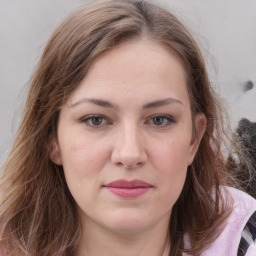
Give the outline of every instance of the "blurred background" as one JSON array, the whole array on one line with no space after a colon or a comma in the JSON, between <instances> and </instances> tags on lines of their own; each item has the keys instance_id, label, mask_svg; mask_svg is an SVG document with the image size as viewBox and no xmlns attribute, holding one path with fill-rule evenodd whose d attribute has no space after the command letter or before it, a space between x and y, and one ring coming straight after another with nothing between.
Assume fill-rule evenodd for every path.
<instances>
[{"instance_id":1,"label":"blurred background","mask_svg":"<svg viewBox=\"0 0 256 256\"><path fill-rule=\"evenodd\" d=\"M159 0L164 6L168 6L191 30L199 44L206 60L212 83L227 105L233 128L237 126L239 120L244 117L256 123L256 0ZM56 26L70 13L92 1L80 0L0 0L0 165L2 164L10 148L20 120L20 116L26 95L29 79L43 50L48 38Z\"/></svg>"}]
</instances>

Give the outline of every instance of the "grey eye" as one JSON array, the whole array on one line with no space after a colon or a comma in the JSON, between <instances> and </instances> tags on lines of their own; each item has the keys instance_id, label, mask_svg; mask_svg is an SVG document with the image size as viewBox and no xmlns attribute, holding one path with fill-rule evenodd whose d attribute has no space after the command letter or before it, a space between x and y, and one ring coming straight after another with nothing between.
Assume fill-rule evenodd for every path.
<instances>
[{"instance_id":1,"label":"grey eye","mask_svg":"<svg viewBox=\"0 0 256 256\"><path fill-rule=\"evenodd\" d=\"M103 126L107 124L108 124L108 123L107 119L103 116L99 115L91 115L86 117L80 120L82 121L82 122L91 127L95 127L95 128Z\"/></svg>"},{"instance_id":2,"label":"grey eye","mask_svg":"<svg viewBox=\"0 0 256 256\"><path fill-rule=\"evenodd\" d=\"M165 127L172 124L173 123L175 123L175 121L173 117L166 115L156 115L152 117L151 117L147 122L152 125L161 127Z\"/></svg>"},{"instance_id":3,"label":"grey eye","mask_svg":"<svg viewBox=\"0 0 256 256\"><path fill-rule=\"evenodd\" d=\"M96 126L101 125L103 121L103 118L100 116L93 116L95 117L91 117L91 123Z\"/></svg>"},{"instance_id":4,"label":"grey eye","mask_svg":"<svg viewBox=\"0 0 256 256\"><path fill-rule=\"evenodd\" d=\"M166 117L160 116L155 117L153 119L153 123L156 125L164 125L162 124L166 121Z\"/></svg>"}]
</instances>

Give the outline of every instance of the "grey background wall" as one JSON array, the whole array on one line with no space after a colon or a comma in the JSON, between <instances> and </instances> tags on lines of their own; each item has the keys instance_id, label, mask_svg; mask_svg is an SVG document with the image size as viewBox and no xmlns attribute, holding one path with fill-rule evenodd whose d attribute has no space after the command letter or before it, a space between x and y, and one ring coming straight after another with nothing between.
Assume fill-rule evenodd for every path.
<instances>
[{"instance_id":1,"label":"grey background wall","mask_svg":"<svg viewBox=\"0 0 256 256\"><path fill-rule=\"evenodd\" d=\"M241 117L246 117L256 122L256 21L256 0L161 0L160 2L169 7L190 27L202 48L211 76L211 81L222 96L228 106L234 128ZM28 80L42 52L48 38L54 28L65 16L88 3L90 1L82 0L0 0L0 165L4 161L13 139L20 119L20 115L27 89ZM251 91L243 92L244 85L250 79L255 85Z\"/></svg>"}]
</instances>

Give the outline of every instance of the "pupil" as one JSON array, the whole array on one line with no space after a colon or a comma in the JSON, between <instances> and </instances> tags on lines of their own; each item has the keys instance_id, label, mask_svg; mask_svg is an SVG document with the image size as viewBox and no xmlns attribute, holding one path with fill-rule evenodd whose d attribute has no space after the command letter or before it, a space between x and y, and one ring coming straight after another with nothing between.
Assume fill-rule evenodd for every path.
<instances>
[{"instance_id":1,"label":"pupil","mask_svg":"<svg viewBox=\"0 0 256 256\"><path fill-rule=\"evenodd\" d=\"M100 117L93 117L92 122L94 125L100 125L102 122L102 118Z\"/></svg>"},{"instance_id":2,"label":"pupil","mask_svg":"<svg viewBox=\"0 0 256 256\"><path fill-rule=\"evenodd\" d=\"M154 120L154 124L159 125L161 125L163 122L163 117L155 117Z\"/></svg>"}]
</instances>

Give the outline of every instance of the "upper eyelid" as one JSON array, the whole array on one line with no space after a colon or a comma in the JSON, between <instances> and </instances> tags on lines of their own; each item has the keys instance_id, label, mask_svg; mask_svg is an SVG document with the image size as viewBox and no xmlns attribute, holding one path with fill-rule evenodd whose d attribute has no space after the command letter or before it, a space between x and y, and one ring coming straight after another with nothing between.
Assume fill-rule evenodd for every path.
<instances>
[{"instance_id":1,"label":"upper eyelid","mask_svg":"<svg viewBox=\"0 0 256 256\"><path fill-rule=\"evenodd\" d=\"M148 118L146 119L151 119L157 117L161 117L173 120L175 120L175 119L172 115L164 114L156 114L152 115Z\"/></svg>"},{"instance_id":2,"label":"upper eyelid","mask_svg":"<svg viewBox=\"0 0 256 256\"><path fill-rule=\"evenodd\" d=\"M164 114L155 114L157 115L153 115L149 118L147 118L145 124L149 124L157 127L158 128L165 128L177 122L175 118L173 116ZM156 117L162 117L166 119L167 119L167 123L162 125L150 124L150 122Z\"/></svg>"},{"instance_id":3,"label":"upper eyelid","mask_svg":"<svg viewBox=\"0 0 256 256\"><path fill-rule=\"evenodd\" d=\"M173 119L174 119L173 115L161 113L156 113L158 114L153 114L148 116L146 119L154 118L155 117L159 116L168 118ZM94 116L99 117L97 116L102 117L106 119L109 119L109 117L103 114L95 113L93 114L89 114L82 117L79 119L84 119L92 117L96 117Z\"/></svg>"},{"instance_id":4,"label":"upper eyelid","mask_svg":"<svg viewBox=\"0 0 256 256\"><path fill-rule=\"evenodd\" d=\"M88 115L83 117L79 119L81 121L79 122L86 123L86 125L90 126L91 127L99 128L105 125L110 124L111 124L111 121L108 120L110 119L106 117L106 116L98 114L90 114L92 115ZM99 126L95 125L95 126L88 123L93 117L99 117L106 121L106 123L101 125L97 125Z\"/></svg>"},{"instance_id":5,"label":"upper eyelid","mask_svg":"<svg viewBox=\"0 0 256 256\"><path fill-rule=\"evenodd\" d=\"M90 120L90 118L96 117L100 117L107 121L107 122L112 123L111 118L107 117L106 115L100 114L91 114L84 116L78 120L82 121L80 122L86 122L84 121ZM167 114L163 114L159 113L160 114L155 114L151 115L145 119L145 122L149 122L147 121L151 120L156 117L162 117L167 119L171 122L176 122L176 118L175 118L171 115Z\"/></svg>"},{"instance_id":6,"label":"upper eyelid","mask_svg":"<svg viewBox=\"0 0 256 256\"><path fill-rule=\"evenodd\" d=\"M80 120L85 120L95 117L99 117L103 118L107 120L109 118L104 115L100 114L89 114L91 115L82 116L84 117L80 118Z\"/></svg>"}]
</instances>

